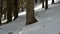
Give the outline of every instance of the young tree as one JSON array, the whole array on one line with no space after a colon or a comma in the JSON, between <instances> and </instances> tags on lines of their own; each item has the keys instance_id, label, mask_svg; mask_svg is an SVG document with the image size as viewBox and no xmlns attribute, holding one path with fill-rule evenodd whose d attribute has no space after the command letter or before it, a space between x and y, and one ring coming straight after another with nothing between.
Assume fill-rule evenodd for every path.
<instances>
[{"instance_id":1,"label":"young tree","mask_svg":"<svg viewBox=\"0 0 60 34\"><path fill-rule=\"evenodd\" d=\"M31 24L37 22L36 18L35 20L34 11L34 0L27 0L27 4L26 11L26 25Z\"/></svg>"},{"instance_id":2,"label":"young tree","mask_svg":"<svg viewBox=\"0 0 60 34\"><path fill-rule=\"evenodd\" d=\"M54 4L54 0L52 0L52 4Z\"/></svg>"},{"instance_id":3,"label":"young tree","mask_svg":"<svg viewBox=\"0 0 60 34\"><path fill-rule=\"evenodd\" d=\"M42 1L42 8L44 8L44 0L40 0Z\"/></svg>"},{"instance_id":4,"label":"young tree","mask_svg":"<svg viewBox=\"0 0 60 34\"><path fill-rule=\"evenodd\" d=\"M49 9L48 8L48 0L45 0L45 10Z\"/></svg>"},{"instance_id":5,"label":"young tree","mask_svg":"<svg viewBox=\"0 0 60 34\"><path fill-rule=\"evenodd\" d=\"M12 20L12 2L11 4L12 0L7 0L7 23L11 22Z\"/></svg>"}]
</instances>

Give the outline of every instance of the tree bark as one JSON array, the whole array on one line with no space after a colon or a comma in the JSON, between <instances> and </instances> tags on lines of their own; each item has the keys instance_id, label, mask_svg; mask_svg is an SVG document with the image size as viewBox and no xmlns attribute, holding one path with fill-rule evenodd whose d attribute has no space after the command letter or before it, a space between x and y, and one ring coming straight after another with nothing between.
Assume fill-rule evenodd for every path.
<instances>
[{"instance_id":1,"label":"tree bark","mask_svg":"<svg viewBox=\"0 0 60 34\"><path fill-rule=\"evenodd\" d=\"M36 18L35 20L34 11L34 2L33 1L35 0L27 0L27 4L26 11L26 25L27 25L37 22Z\"/></svg>"},{"instance_id":2,"label":"tree bark","mask_svg":"<svg viewBox=\"0 0 60 34\"><path fill-rule=\"evenodd\" d=\"M45 10L49 9L48 8L48 0L45 0Z\"/></svg>"},{"instance_id":3,"label":"tree bark","mask_svg":"<svg viewBox=\"0 0 60 34\"><path fill-rule=\"evenodd\" d=\"M54 4L54 0L52 0L52 4Z\"/></svg>"}]
</instances>

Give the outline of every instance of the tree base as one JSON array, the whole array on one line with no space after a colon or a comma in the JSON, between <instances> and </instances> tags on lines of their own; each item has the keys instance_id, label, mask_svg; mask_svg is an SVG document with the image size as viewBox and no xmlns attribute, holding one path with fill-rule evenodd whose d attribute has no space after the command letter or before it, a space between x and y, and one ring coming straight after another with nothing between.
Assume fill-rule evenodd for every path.
<instances>
[{"instance_id":1,"label":"tree base","mask_svg":"<svg viewBox=\"0 0 60 34\"><path fill-rule=\"evenodd\" d=\"M35 20L37 19L33 20L25 23L27 24L25 25L29 25L39 21Z\"/></svg>"}]
</instances>

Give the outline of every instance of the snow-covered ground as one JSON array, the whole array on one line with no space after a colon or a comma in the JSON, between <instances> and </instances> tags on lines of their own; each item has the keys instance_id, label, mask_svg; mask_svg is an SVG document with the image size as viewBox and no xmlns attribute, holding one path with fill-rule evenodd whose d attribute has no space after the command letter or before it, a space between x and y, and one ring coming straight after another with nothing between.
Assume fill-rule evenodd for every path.
<instances>
[{"instance_id":1,"label":"snow-covered ground","mask_svg":"<svg viewBox=\"0 0 60 34\"><path fill-rule=\"evenodd\" d=\"M60 30L59 31L60 27L59 28L60 24L59 21L60 23L59 19L60 21L60 15L59 17L60 13L60 4L57 4L49 5L49 9L45 11L43 7L43 9L39 8L41 7L41 4L37 4L36 8L35 6L35 12L36 10L35 14L36 18L38 21L39 22L29 25L25 26L26 18L26 14L25 16L26 12L20 13L18 18L14 21L8 24L1 26L0 27L0 34L8 34L9 32L13 32L13 34L38 34L36 33L41 34L57 34ZM38 6L39 6L39 7L38 8ZM22 29L22 27L23 27L23 28Z\"/></svg>"}]
</instances>

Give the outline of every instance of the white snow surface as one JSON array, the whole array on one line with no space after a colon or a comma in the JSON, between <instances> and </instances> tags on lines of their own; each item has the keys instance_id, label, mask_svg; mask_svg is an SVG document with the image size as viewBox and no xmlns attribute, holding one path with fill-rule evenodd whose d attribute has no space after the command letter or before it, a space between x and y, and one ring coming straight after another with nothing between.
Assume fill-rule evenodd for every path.
<instances>
[{"instance_id":1,"label":"white snow surface","mask_svg":"<svg viewBox=\"0 0 60 34\"><path fill-rule=\"evenodd\" d=\"M43 9L39 8L40 9L35 9L35 16L38 21L38 22L35 23L30 25L25 26L26 20L26 14L25 16L26 12L23 12L23 16L21 13L20 15L16 20L8 24L1 26L0 27L0 34L8 34L9 32L13 32L13 34L58 34L60 31L60 22L59 24L60 20L60 4L56 3L58 4L49 5L49 9L45 11L43 7ZM41 6L39 3L35 8L38 6Z\"/></svg>"}]
</instances>

